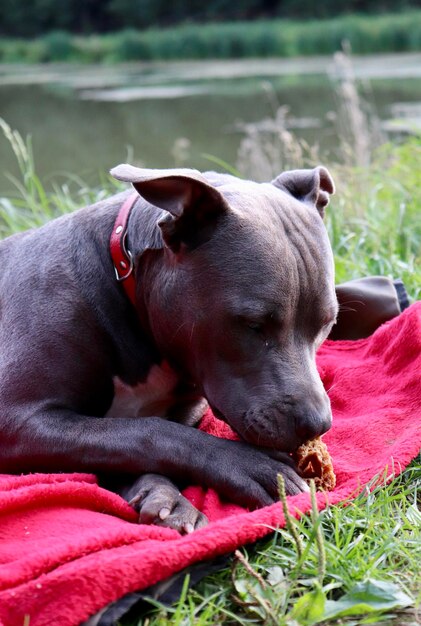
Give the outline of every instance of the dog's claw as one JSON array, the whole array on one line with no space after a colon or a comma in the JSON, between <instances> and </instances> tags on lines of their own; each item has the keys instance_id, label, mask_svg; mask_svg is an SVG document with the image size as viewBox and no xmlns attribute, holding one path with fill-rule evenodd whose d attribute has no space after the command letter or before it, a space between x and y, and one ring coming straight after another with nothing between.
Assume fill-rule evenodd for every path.
<instances>
[{"instance_id":1,"label":"dog's claw","mask_svg":"<svg viewBox=\"0 0 421 626\"><path fill-rule=\"evenodd\" d=\"M132 498L128 501L128 503L130 506L134 506L140 502L142 498L142 495L140 494L138 494Z\"/></svg>"},{"instance_id":2,"label":"dog's claw","mask_svg":"<svg viewBox=\"0 0 421 626\"><path fill-rule=\"evenodd\" d=\"M131 488L127 497L129 502L139 512L139 523L146 524L154 524L174 529L183 534L189 534L196 528L202 527L208 523L206 516L201 513L180 493L178 488L168 479L160 475L147 474L140 477ZM132 493L136 494L131 498Z\"/></svg>"},{"instance_id":3,"label":"dog's claw","mask_svg":"<svg viewBox=\"0 0 421 626\"><path fill-rule=\"evenodd\" d=\"M168 508L165 507L160 510L159 515L160 520L164 521L170 514L171 512L169 508Z\"/></svg>"}]
</instances>

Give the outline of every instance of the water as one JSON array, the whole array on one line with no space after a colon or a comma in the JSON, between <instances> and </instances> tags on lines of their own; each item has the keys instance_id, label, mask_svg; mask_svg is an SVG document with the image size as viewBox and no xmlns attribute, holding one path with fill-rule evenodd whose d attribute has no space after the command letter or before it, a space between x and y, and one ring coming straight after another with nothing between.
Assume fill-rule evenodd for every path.
<instances>
[{"instance_id":1,"label":"water","mask_svg":"<svg viewBox=\"0 0 421 626\"><path fill-rule=\"evenodd\" d=\"M289 124L296 134L311 143L318 143L328 159L334 150L336 139L330 113L336 109L335 90L335 66L332 58L307 58L288 60L279 59L155 64L131 64L107 67L57 65L47 66L0 66L0 115L24 136L32 136L37 171L43 180L63 180L62 175L79 175L89 184L97 184L110 167L128 159L148 167L171 167L177 164L205 169L214 167L205 155L211 154L235 166L241 135L238 124L255 122L272 115L277 105L287 105L290 112ZM367 98L389 131L395 133L397 127L421 129L421 54L360 57L353 59L353 69ZM12 187L3 172L17 174L17 167L9 145L0 137L0 193L7 193Z\"/></svg>"}]
</instances>

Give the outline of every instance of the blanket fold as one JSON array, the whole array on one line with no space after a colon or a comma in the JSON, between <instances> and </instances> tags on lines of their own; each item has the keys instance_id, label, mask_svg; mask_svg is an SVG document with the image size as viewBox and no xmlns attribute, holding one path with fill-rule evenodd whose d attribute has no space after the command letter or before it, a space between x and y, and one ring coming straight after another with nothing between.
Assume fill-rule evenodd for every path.
<instances>
[{"instance_id":1,"label":"blanket fold","mask_svg":"<svg viewBox=\"0 0 421 626\"><path fill-rule=\"evenodd\" d=\"M174 530L136 524L136 513L119 497L99 487L94 476L86 474L33 474L21 476L0 476L0 626L20 626L29 619L30 626L75 626L109 603L129 592L145 588L195 562L231 552L239 546L252 542L284 524L281 504L277 504L250 512L236 505L222 501L214 491L190 485L183 493L210 518L210 525L183 538ZM332 493L318 493L319 508L355 496L363 486L377 475L397 475L419 452L421 445L421 301L379 328L370 338L357 341L325 342L317 354L318 369L331 400L334 418L333 427L324 437L332 457L337 478L337 487ZM212 435L233 438L230 428L208 412L202 421L201 428ZM290 509L297 516L311 508L308 493L289 498Z\"/></svg>"}]
</instances>

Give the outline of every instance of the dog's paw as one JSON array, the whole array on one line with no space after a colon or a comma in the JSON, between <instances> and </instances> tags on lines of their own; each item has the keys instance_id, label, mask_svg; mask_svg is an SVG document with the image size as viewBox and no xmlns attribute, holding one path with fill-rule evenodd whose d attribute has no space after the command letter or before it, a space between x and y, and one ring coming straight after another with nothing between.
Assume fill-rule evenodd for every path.
<instances>
[{"instance_id":1,"label":"dog's paw","mask_svg":"<svg viewBox=\"0 0 421 626\"><path fill-rule=\"evenodd\" d=\"M160 475L148 474L139 478L125 495L126 498L139 514L139 523L163 526L174 529L183 534L188 534L201 527L207 525L208 521L207 517L199 511L181 494L176 486L168 479Z\"/></svg>"}]
</instances>

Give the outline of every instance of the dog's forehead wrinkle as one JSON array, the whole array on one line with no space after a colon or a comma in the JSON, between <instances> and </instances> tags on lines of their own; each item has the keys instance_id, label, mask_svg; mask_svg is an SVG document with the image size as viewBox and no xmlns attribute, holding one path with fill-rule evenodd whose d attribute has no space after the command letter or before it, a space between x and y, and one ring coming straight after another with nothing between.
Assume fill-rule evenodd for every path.
<instances>
[{"instance_id":1,"label":"dog's forehead wrinkle","mask_svg":"<svg viewBox=\"0 0 421 626\"><path fill-rule=\"evenodd\" d=\"M197 257L203 255L210 266L219 267L228 263L240 272L251 271L256 267L269 270L271 266L277 259L282 258L284 246L283 235L279 228L275 228L271 220L266 220L256 223L255 218L251 219L240 213L229 213L220 228L215 231L211 241L203 245L196 253Z\"/></svg>"},{"instance_id":2,"label":"dog's forehead wrinkle","mask_svg":"<svg viewBox=\"0 0 421 626\"><path fill-rule=\"evenodd\" d=\"M287 193L268 183L254 183L247 181L241 186L241 193L235 186L231 186L224 194L233 214L238 219L238 228L250 227L258 231L259 239L266 242L268 246L274 245L282 238L284 245L288 245L291 232L298 229L302 237L316 241L325 228L317 209L292 197Z\"/></svg>"},{"instance_id":3,"label":"dog's forehead wrinkle","mask_svg":"<svg viewBox=\"0 0 421 626\"><path fill-rule=\"evenodd\" d=\"M247 181L243 181L240 187L234 185L225 187L221 190L231 209L233 211L247 219L253 221L257 220L269 223L271 214L279 199L273 198L273 194L269 193L271 186Z\"/></svg>"},{"instance_id":4,"label":"dog's forehead wrinkle","mask_svg":"<svg viewBox=\"0 0 421 626\"><path fill-rule=\"evenodd\" d=\"M237 254L232 253L228 258L221 257L217 270L219 281L224 291L228 292L230 297L239 297L242 303L247 302L260 302L268 308L275 303L284 303L291 291L295 278L291 270L291 263L284 263L289 253L282 250L282 254L274 254L273 249L258 250L251 248L245 251L239 249ZM261 296L264 291L264 300Z\"/></svg>"},{"instance_id":5,"label":"dog's forehead wrinkle","mask_svg":"<svg viewBox=\"0 0 421 626\"><path fill-rule=\"evenodd\" d=\"M326 261L328 261L331 254L326 231L323 224L317 220L313 220L303 219L303 214L297 213L293 215L285 211L284 218L284 224L295 258L303 267L311 277L315 278L319 275L321 270L326 271Z\"/></svg>"},{"instance_id":6,"label":"dog's forehead wrinkle","mask_svg":"<svg viewBox=\"0 0 421 626\"><path fill-rule=\"evenodd\" d=\"M301 318L306 318L309 325L316 328L323 325L329 320L334 318L336 314L334 291L334 279L333 258L324 224L316 212L310 211L306 207L296 206L292 203L285 208L282 215L282 221L288 241L288 248L296 280L295 301L291 303L295 310L300 311Z\"/></svg>"},{"instance_id":7,"label":"dog's forehead wrinkle","mask_svg":"<svg viewBox=\"0 0 421 626\"><path fill-rule=\"evenodd\" d=\"M207 289L206 285L211 281L215 285L219 285L219 291L234 299L232 308L236 307L235 298L240 299L240 307L245 302L260 302L263 291L268 302L265 306L265 312L281 308L286 309L294 305L299 280L294 259L293 247L278 217L266 216L263 223L257 225L255 215L251 220L240 211L228 214L221 226L215 233L211 241L198 248L192 255L192 267L194 276L201 291ZM260 305L256 304L255 310L259 311ZM200 277L209 279L204 283Z\"/></svg>"}]
</instances>

